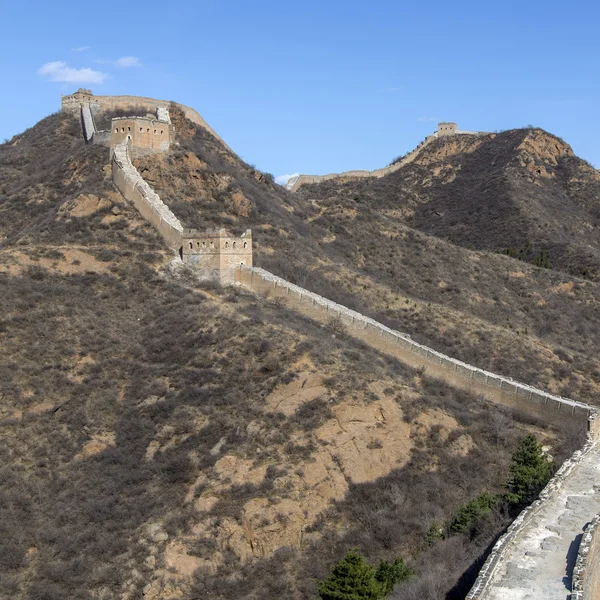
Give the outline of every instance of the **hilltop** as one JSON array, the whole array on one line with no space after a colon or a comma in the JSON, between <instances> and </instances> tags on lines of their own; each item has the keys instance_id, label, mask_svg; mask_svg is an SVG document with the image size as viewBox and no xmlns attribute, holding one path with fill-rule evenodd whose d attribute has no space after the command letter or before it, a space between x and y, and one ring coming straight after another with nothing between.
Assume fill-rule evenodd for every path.
<instances>
[{"instance_id":1,"label":"hilltop","mask_svg":"<svg viewBox=\"0 0 600 600\"><path fill-rule=\"evenodd\" d=\"M109 147L84 143L77 118L64 113L51 116L0 147L0 275L3 309L0 321L3 509L0 595L13 598L278 598L315 598L315 584L350 546L359 546L372 562L402 555L418 568L406 598L464 597L473 575L460 579L507 523L507 515L494 513L474 531L423 547L431 525L444 522L464 503L486 491L500 491L518 438L533 431L559 461L581 443L581 436L567 425L554 428L525 413L494 405L428 377L355 341L333 322L326 328L292 313L283 303L197 280L192 269L179 268L163 239L116 190L111 180ZM290 193L241 159L207 128L171 105L169 113L178 138L167 153L134 158L136 168L187 227L253 229L255 263L319 293L370 314L454 356L593 403L600 375L596 354L597 283L573 277L568 270L543 269L462 240L420 226L418 207L446 199L444 188L465 173L473 180L486 155L506 173L531 171L516 161L526 140L553 137L533 130L484 137L435 140L413 162L381 180L329 182ZM567 161L583 178L584 168L559 142L559 166ZM580 184L594 200L594 175ZM552 163L537 145L531 160Z\"/></svg>"}]
</instances>

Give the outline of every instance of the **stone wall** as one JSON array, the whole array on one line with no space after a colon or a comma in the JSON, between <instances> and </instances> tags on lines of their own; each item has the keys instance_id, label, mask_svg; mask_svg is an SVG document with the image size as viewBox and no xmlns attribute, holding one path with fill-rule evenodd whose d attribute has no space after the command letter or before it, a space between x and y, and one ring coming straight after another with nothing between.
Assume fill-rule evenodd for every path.
<instances>
[{"instance_id":1,"label":"stone wall","mask_svg":"<svg viewBox=\"0 0 600 600\"><path fill-rule=\"evenodd\" d=\"M572 581L572 593L571 600L600 600L600 515L596 515L586 529L580 544Z\"/></svg>"},{"instance_id":2,"label":"stone wall","mask_svg":"<svg viewBox=\"0 0 600 600\"><path fill-rule=\"evenodd\" d=\"M130 148L132 157L134 158L151 153L168 151L173 137L173 127L166 122L146 117L118 117L111 120L111 127L110 146L112 148L124 142L130 141Z\"/></svg>"},{"instance_id":3,"label":"stone wall","mask_svg":"<svg viewBox=\"0 0 600 600\"><path fill-rule=\"evenodd\" d=\"M370 318L284 280L262 269L240 266L236 272L236 282L257 293L283 299L286 305L306 316L321 322L326 322L332 318L339 319L345 326L349 334L390 355L416 368L424 368L427 374L444 379L455 386L484 396L492 401L537 413L545 419L560 424L567 418L574 418L584 426L589 416L595 410L589 405L547 393L531 386L514 381L510 378L497 375L467 364L413 341L408 334L398 332Z\"/></svg>"},{"instance_id":4,"label":"stone wall","mask_svg":"<svg viewBox=\"0 0 600 600\"><path fill-rule=\"evenodd\" d=\"M240 236L235 236L226 230L206 231L184 228L177 218L135 168L131 162L132 140L126 139L114 146L112 158L112 169L113 181L122 194L159 232L166 241L170 248L179 253L183 262L193 267L203 279L215 279L224 284L235 283L235 269L242 264L252 268L252 231L248 230ZM127 123L127 119L120 119L119 123ZM126 131L121 133L129 134L125 126Z\"/></svg>"},{"instance_id":5,"label":"stone wall","mask_svg":"<svg viewBox=\"0 0 600 600\"><path fill-rule=\"evenodd\" d=\"M262 269L240 266L236 271L236 283L266 297L276 298L290 308L314 320L325 323L334 319L344 325L348 333L373 347L414 367L424 369L426 374L444 380L452 385L481 395L491 401L524 410L560 427L569 419L588 429L586 446L566 461L541 493L539 499L521 513L495 545L467 599L472 600L487 600L499 597L488 594L492 579L500 568L505 568L511 557L511 550L518 539L522 539L543 510L553 512L553 501L566 495L568 504L569 493L578 494L577 488L571 493L569 486L578 477L587 479L587 471L580 470L598 463L599 469L598 442L600 435L600 421L596 407L558 396L466 364L413 341L410 336L391 329L372 319L284 280ZM584 596L572 596L578 600L600 600L596 595L600 589L600 569L585 567L582 562L577 585L583 589ZM586 551L596 568L599 556L600 537L590 533L582 553ZM579 514L578 519L586 518L585 514Z\"/></svg>"},{"instance_id":6,"label":"stone wall","mask_svg":"<svg viewBox=\"0 0 600 600\"><path fill-rule=\"evenodd\" d=\"M87 143L92 143L94 140L95 126L92 114L88 103L81 105L81 117L84 135L85 139Z\"/></svg>"},{"instance_id":7,"label":"stone wall","mask_svg":"<svg viewBox=\"0 0 600 600\"><path fill-rule=\"evenodd\" d=\"M421 150L437 138L437 132L428 137L409 153L398 162L392 165L372 171L364 170L357 170L331 174L321 176L317 175L303 175L290 179L286 187L292 192L296 192L302 185L319 183L333 179L348 178L382 177L394 172L413 161L417 156Z\"/></svg>"},{"instance_id":8,"label":"stone wall","mask_svg":"<svg viewBox=\"0 0 600 600\"><path fill-rule=\"evenodd\" d=\"M141 176L131 162L129 145L125 142L115 146L112 158L112 174L114 183L125 198L134 205L138 212L156 228L171 248L177 252L181 250L183 226L172 212L160 199L158 195Z\"/></svg>"}]
</instances>

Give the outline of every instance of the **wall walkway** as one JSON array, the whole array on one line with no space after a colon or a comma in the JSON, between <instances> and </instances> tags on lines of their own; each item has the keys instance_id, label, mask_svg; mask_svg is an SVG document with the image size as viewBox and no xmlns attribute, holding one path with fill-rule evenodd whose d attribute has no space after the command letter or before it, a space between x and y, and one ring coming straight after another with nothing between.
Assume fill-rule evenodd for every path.
<instances>
[{"instance_id":1,"label":"wall walkway","mask_svg":"<svg viewBox=\"0 0 600 600\"><path fill-rule=\"evenodd\" d=\"M516 600L537 599L541 600L592 599L593 595L571 595L572 581L581 538L585 528L600 510L600 482L598 476L600 469L600 449L596 435L592 432L584 449L575 453L563 466L540 495L539 499L521 513L496 545L481 571L477 580L466 600ZM597 567L589 570L586 589L591 590L598 580ZM593 558L598 558L597 539ZM576 587L583 587L578 578Z\"/></svg>"},{"instance_id":2,"label":"wall walkway","mask_svg":"<svg viewBox=\"0 0 600 600\"><path fill-rule=\"evenodd\" d=\"M96 131L94 121L89 104L83 104L81 108L81 116L84 136L87 143L91 143L93 141L94 135Z\"/></svg>"}]
</instances>

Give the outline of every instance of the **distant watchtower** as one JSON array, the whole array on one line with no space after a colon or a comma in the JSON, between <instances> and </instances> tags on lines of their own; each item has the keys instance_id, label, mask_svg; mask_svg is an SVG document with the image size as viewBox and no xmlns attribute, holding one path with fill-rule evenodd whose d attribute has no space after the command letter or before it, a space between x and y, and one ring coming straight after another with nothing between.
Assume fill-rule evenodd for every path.
<instances>
[{"instance_id":1,"label":"distant watchtower","mask_svg":"<svg viewBox=\"0 0 600 600\"><path fill-rule=\"evenodd\" d=\"M90 103L93 99L93 93L88 89L79 88L76 92L70 95L62 95L61 100L62 112L69 112L78 116L79 116L81 107L86 103Z\"/></svg>"},{"instance_id":2,"label":"distant watchtower","mask_svg":"<svg viewBox=\"0 0 600 600\"><path fill-rule=\"evenodd\" d=\"M458 131L458 127L456 123L452 122L439 122L438 125L438 136L446 136L455 135Z\"/></svg>"}]
</instances>

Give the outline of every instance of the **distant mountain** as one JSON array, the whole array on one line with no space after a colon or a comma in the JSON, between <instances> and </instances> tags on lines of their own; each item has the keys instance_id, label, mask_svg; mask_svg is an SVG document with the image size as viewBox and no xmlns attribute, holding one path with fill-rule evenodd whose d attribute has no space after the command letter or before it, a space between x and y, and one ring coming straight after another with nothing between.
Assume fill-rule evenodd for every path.
<instances>
[{"instance_id":1,"label":"distant mountain","mask_svg":"<svg viewBox=\"0 0 600 600\"><path fill-rule=\"evenodd\" d=\"M595 281L600 278L600 173L584 161L574 156L570 146L560 139L540 129L520 129L484 136L459 135L439 138L421 151L415 161L397 172L381 179L357 180L339 184L334 181L312 186L303 192L313 197L346 196L358 195L373 208L381 211L402 210L404 224L466 248L502 252L539 264L544 251L544 265Z\"/></svg>"}]
</instances>

